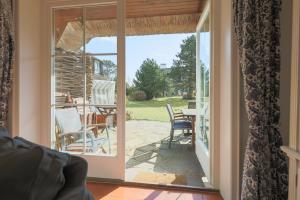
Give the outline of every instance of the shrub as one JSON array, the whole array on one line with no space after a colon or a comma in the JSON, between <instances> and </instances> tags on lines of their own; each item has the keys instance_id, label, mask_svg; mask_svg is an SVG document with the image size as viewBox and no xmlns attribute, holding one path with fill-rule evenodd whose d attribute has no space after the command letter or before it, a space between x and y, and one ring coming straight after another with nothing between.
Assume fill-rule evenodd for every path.
<instances>
[{"instance_id":1,"label":"shrub","mask_svg":"<svg viewBox=\"0 0 300 200\"><path fill-rule=\"evenodd\" d=\"M140 90L136 90L138 91L134 91L130 97L130 100L139 101L143 101L147 99L147 96L145 92Z\"/></svg>"},{"instance_id":2,"label":"shrub","mask_svg":"<svg viewBox=\"0 0 300 200\"><path fill-rule=\"evenodd\" d=\"M131 96L133 93L133 92L137 90L135 86L133 85L129 85L127 82L126 85L126 94L127 96Z\"/></svg>"},{"instance_id":3,"label":"shrub","mask_svg":"<svg viewBox=\"0 0 300 200\"><path fill-rule=\"evenodd\" d=\"M126 111L126 121L133 120L133 113L129 111Z\"/></svg>"}]
</instances>

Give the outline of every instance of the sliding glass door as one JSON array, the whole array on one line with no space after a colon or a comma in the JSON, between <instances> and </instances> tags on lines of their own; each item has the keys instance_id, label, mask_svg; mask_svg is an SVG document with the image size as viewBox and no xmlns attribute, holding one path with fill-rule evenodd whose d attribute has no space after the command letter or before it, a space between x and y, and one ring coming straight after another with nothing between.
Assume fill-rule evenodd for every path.
<instances>
[{"instance_id":1,"label":"sliding glass door","mask_svg":"<svg viewBox=\"0 0 300 200\"><path fill-rule=\"evenodd\" d=\"M210 160L210 153L211 145L210 140L211 136L210 131L210 104L211 100L210 96L211 86L210 80L211 68L211 38L210 11L208 5L203 12L197 27L197 52L196 61L197 65L196 73L197 81L196 85L197 91L197 109L196 132L196 153L199 160L207 178L206 182L210 182L211 171Z\"/></svg>"},{"instance_id":2,"label":"sliding glass door","mask_svg":"<svg viewBox=\"0 0 300 200\"><path fill-rule=\"evenodd\" d=\"M118 179L124 179L124 138L125 122L124 118L125 108L125 55L124 1L117 1L94 5L53 8L53 36L52 43L51 108L52 118L51 143L51 147L59 151L66 152L84 157L89 163L89 177L96 177Z\"/></svg>"}]
</instances>

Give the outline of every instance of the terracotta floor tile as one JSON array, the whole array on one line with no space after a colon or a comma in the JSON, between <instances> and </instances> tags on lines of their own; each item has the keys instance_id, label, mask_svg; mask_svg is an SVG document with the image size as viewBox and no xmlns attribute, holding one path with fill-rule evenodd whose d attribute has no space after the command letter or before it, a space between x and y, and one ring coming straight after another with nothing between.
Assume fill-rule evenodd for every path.
<instances>
[{"instance_id":1,"label":"terracotta floor tile","mask_svg":"<svg viewBox=\"0 0 300 200\"><path fill-rule=\"evenodd\" d=\"M135 187L120 186L116 185L108 184L103 184L89 183L88 187L95 197L96 200L223 200L218 194L210 193L192 193L180 191L169 190L151 189Z\"/></svg>"}]
</instances>

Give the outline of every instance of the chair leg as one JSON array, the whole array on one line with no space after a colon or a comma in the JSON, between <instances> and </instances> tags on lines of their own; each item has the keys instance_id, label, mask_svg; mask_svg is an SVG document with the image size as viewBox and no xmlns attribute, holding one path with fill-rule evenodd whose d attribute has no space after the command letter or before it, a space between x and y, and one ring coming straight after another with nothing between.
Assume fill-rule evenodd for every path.
<instances>
[{"instance_id":1,"label":"chair leg","mask_svg":"<svg viewBox=\"0 0 300 200\"><path fill-rule=\"evenodd\" d=\"M171 148L171 144L173 140L174 134L174 129L171 129L170 134L169 146L169 150Z\"/></svg>"},{"instance_id":2,"label":"chair leg","mask_svg":"<svg viewBox=\"0 0 300 200\"><path fill-rule=\"evenodd\" d=\"M109 145L109 153L111 153L111 146L110 139L108 131L108 128L107 127L105 128L106 132Z\"/></svg>"}]
</instances>

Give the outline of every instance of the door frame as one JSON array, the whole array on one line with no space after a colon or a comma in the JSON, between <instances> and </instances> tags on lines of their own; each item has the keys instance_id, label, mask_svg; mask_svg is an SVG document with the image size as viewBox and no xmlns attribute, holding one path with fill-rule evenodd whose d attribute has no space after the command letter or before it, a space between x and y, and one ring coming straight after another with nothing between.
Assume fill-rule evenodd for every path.
<instances>
[{"instance_id":1,"label":"door frame","mask_svg":"<svg viewBox=\"0 0 300 200\"><path fill-rule=\"evenodd\" d=\"M41 144L50 147L51 143L51 123L52 119L51 108L51 84L52 78L51 53L53 42L53 19L52 12L54 8L77 7L95 5L117 4L117 19L118 23L117 30L117 47L118 79L117 86L118 90L117 101L117 117L118 121L117 126L117 156L112 156L78 155L81 156L87 160L89 164L88 177L93 178L99 178L97 177L119 180L123 181L125 178L125 91L126 93L125 86L125 0L49 0L43 2L41 12L42 20L41 24L42 28L41 32L42 36L42 45L41 49L43 50L41 63L43 67L41 73L41 118L41 127L43 127L43 132L41 138Z\"/></svg>"},{"instance_id":2,"label":"door frame","mask_svg":"<svg viewBox=\"0 0 300 200\"><path fill-rule=\"evenodd\" d=\"M237 46L233 25L233 17L232 0L210 0L207 6L210 11L211 41L211 68L210 105L210 137L209 162L210 184L215 188L220 189L221 193L225 199L239 199L240 187L240 105L240 83L241 79Z\"/></svg>"},{"instance_id":3,"label":"door frame","mask_svg":"<svg viewBox=\"0 0 300 200\"><path fill-rule=\"evenodd\" d=\"M13 116L12 127L14 136L21 136L34 142L44 145L48 143L46 130L50 130L49 122L52 116L49 114L50 104L50 96L47 89L50 88L49 74L51 73L49 65L50 61L50 56L49 45L51 41L51 32L48 25L51 24L51 15L47 8L53 4L58 4L62 6L69 4L82 4L83 0L31 0L28 2L17 2L18 13L16 29L19 42L16 51L17 56L16 79L14 83L13 102ZM226 75L219 72L214 73L218 81L215 93L215 99L222 99L226 98L226 102L216 101L214 123L214 137L212 142L216 145L213 150L213 165L212 184L215 188L220 189L222 196L226 199L239 199L239 181L240 177L239 166L239 129L239 88L240 74L239 72L237 52L233 34L232 5L232 0L211 0L212 27L213 41L212 50L213 64L220 71L220 63L222 63L222 72L226 72ZM21 86L30 80L31 85L37 83L42 87L32 88L31 99L26 96L28 92L23 91L25 87ZM34 75L22 74L22 69L30 65L30 70L38 70ZM24 107L27 103L31 103L33 98L38 98L36 108L33 113L32 105L26 109ZM29 64L25 52L29 49L36 50L29 55L34 57ZM30 29L35 33L28 36L28 30L32 24L32 18L34 18L34 29ZM99 0L85 0L84 3L99 3ZM22 19L29 8L32 13L25 15L31 19ZM30 115L26 112L29 108L31 112ZM25 115L31 118L24 120ZM31 129L34 124L36 129ZM37 42L33 45L29 42ZM218 89L222 86L222 92ZM42 34L42 38L38 37Z\"/></svg>"},{"instance_id":4,"label":"door frame","mask_svg":"<svg viewBox=\"0 0 300 200\"><path fill-rule=\"evenodd\" d=\"M240 124L240 106L242 106L240 102L240 83L241 79L237 46L236 37L234 33L232 0L210 0L211 7L212 45L212 63L211 63L213 71L212 77L214 80L214 86L212 92L214 96L213 106L211 108L211 116L214 122L213 123L211 133L213 136L211 144L215 146L211 149L212 156L211 161L212 173L211 182L214 187L219 189L224 200L235 200L240 199Z\"/></svg>"},{"instance_id":5,"label":"door frame","mask_svg":"<svg viewBox=\"0 0 300 200\"><path fill-rule=\"evenodd\" d=\"M299 104L300 100L300 43L300 12L299 14L300 6L300 0L292 0L293 5L292 16L292 41L291 64L291 83L290 87L291 91L290 102L290 124L289 143L289 147L284 147L282 150L286 152L289 158L289 200L294 200L299 199L300 195L299 190L300 192L300 183L299 185L300 177L300 161L296 159L296 157L290 154L290 151L300 151L300 129L299 125L300 121L300 108Z\"/></svg>"},{"instance_id":6,"label":"door frame","mask_svg":"<svg viewBox=\"0 0 300 200\"><path fill-rule=\"evenodd\" d=\"M199 91L201 75L200 74L200 68L199 70L200 62L199 64L200 59L199 55L200 51L199 39L200 35L200 30L205 22L206 18L209 17L210 35L210 42L209 40L210 48L210 74L212 75L210 78L209 95L210 93L209 102L209 110L214 109L214 93L211 93L214 91L213 87L215 79L214 78L214 67L212 64L212 37L212 31L211 12L210 5L209 1L208 1L201 15L198 23L196 29L196 84L197 92L196 101L197 101L196 105L199 105L200 91ZM204 143L198 138L198 134L200 130L198 130L199 126L199 114L200 110L197 106L197 115L196 126L195 133L196 131L195 144L195 152L204 172L208 178L208 182L212 184L212 176L213 172L212 167L212 157L213 157L211 149L213 148L213 135L212 131L209 131L209 147L207 150ZM213 119L214 113L210 114L209 129L215 125Z\"/></svg>"}]
</instances>

